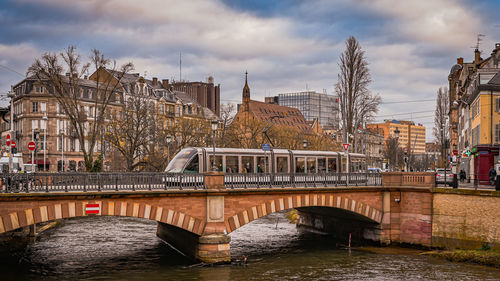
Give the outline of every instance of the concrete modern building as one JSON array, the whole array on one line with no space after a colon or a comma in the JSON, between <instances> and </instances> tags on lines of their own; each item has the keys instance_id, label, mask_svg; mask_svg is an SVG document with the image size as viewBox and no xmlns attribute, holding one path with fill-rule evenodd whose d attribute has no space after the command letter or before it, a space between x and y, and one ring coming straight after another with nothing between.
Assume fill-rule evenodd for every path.
<instances>
[{"instance_id":1,"label":"concrete modern building","mask_svg":"<svg viewBox=\"0 0 500 281\"><path fill-rule=\"evenodd\" d=\"M339 105L337 97L323 93L318 93L314 91L306 91L302 92L281 93L273 97L267 97L265 101L268 103L272 103L293 108L299 109L307 121L311 121L318 120L323 129L329 130L330 129L338 129L339 125Z\"/></svg>"},{"instance_id":2,"label":"concrete modern building","mask_svg":"<svg viewBox=\"0 0 500 281\"><path fill-rule=\"evenodd\" d=\"M416 124L412 121L387 120L383 123L379 123L367 124L367 129L380 134L384 136L384 142L390 137L395 137L395 132L397 128L399 131L399 146L410 154L424 154L426 151L425 141L426 139L426 128L420 124L414 125Z\"/></svg>"}]
</instances>

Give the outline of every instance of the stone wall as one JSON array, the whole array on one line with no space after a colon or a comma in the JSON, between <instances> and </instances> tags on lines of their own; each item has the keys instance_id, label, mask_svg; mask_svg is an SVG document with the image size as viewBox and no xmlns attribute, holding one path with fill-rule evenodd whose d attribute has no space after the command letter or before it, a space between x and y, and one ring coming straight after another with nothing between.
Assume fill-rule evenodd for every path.
<instances>
[{"instance_id":1,"label":"stone wall","mask_svg":"<svg viewBox=\"0 0 500 281\"><path fill-rule=\"evenodd\" d=\"M471 249L480 248L486 244L494 248L500 248L500 192L488 191L437 189L433 196L433 210L432 247L457 248L467 248Z\"/></svg>"}]
</instances>

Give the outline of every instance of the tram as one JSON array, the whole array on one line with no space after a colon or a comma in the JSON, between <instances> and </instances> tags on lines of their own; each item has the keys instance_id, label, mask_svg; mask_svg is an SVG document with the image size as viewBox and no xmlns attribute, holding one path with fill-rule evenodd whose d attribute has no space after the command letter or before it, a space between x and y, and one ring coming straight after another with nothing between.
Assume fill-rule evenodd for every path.
<instances>
[{"instance_id":1,"label":"tram","mask_svg":"<svg viewBox=\"0 0 500 281\"><path fill-rule=\"evenodd\" d=\"M215 148L215 170L223 172L227 174L236 173L264 173L303 174L326 173L366 173L366 159L364 154L324 151L274 149L270 151L264 151L260 149L220 148ZM181 150L170 162L165 170L166 173L201 173L214 170L213 163L213 148L198 148L192 147Z\"/></svg>"}]
</instances>

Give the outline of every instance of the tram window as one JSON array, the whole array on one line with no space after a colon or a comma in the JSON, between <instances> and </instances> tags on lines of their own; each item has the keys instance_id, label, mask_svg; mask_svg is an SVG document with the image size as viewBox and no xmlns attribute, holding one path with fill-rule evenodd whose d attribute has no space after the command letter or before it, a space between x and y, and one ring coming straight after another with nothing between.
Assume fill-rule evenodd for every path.
<instances>
[{"instance_id":1,"label":"tram window","mask_svg":"<svg viewBox=\"0 0 500 281\"><path fill-rule=\"evenodd\" d=\"M316 158L310 157L308 157L307 160L307 173L316 173Z\"/></svg>"},{"instance_id":2,"label":"tram window","mask_svg":"<svg viewBox=\"0 0 500 281\"><path fill-rule=\"evenodd\" d=\"M325 173L326 171L326 159L324 158L318 158L318 172L321 173Z\"/></svg>"},{"instance_id":3,"label":"tram window","mask_svg":"<svg viewBox=\"0 0 500 281\"><path fill-rule=\"evenodd\" d=\"M335 158L328 158L328 172L335 173L333 172L337 172L337 162Z\"/></svg>"},{"instance_id":4,"label":"tram window","mask_svg":"<svg viewBox=\"0 0 500 281\"><path fill-rule=\"evenodd\" d=\"M242 172L245 173L254 173L254 157L252 156L243 156L242 158L241 156L242 162Z\"/></svg>"},{"instance_id":5,"label":"tram window","mask_svg":"<svg viewBox=\"0 0 500 281\"><path fill-rule=\"evenodd\" d=\"M280 173L288 173L288 158L286 157L277 157L277 172Z\"/></svg>"},{"instance_id":6,"label":"tram window","mask_svg":"<svg viewBox=\"0 0 500 281\"><path fill-rule=\"evenodd\" d=\"M265 160L269 159L269 157L267 155L266 157L258 156L257 159L257 173L264 173L269 171L269 162Z\"/></svg>"},{"instance_id":7,"label":"tram window","mask_svg":"<svg viewBox=\"0 0 500 281\"><path fill-rule=\"evenodd\" d=\"M191 161L186 167L184 170L184 173L198 173L199 171L199 159L198 155L195 155L195 156Z\"/></svg>"},{"instance_id":8,"label":"tram window","mask_svg":"<svg viewBox=\"0 0 500 281\"><path fill-rule=\"evenodd\" d=\"M303 157L296 157L295 160L296 165L295 170L296 173L305 173L305 158Z\"/></svg>"},{"instance_id":9,"label":"tram window","mask_svg":"<svg viewBox=\"0 0 500 281\"><path fill-rule=\"evenodd\" d=\"M238 156L226 156L226 172L229 173L237 173L239 172L238 163Z\"/></svg>"},{"instance_id":10,"label":"tram window","mask_svg":"<svg viewBox=\"0 0 500 281\"><path fill-rule=\"evenodd\" d=\"M222 158L222 156L220 156L216 155L215 158L216 171L223 171ZM213 157L211 154L209 157L209 166L211 171L213 168Z\"/></svg>"}]
</instances>

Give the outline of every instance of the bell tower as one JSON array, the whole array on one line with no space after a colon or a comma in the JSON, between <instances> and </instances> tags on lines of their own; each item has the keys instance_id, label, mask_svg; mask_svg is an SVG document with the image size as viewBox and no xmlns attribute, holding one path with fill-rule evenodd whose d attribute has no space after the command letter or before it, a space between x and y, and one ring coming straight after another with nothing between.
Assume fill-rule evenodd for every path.
<instances>
[{"instance_id":1,"label":"bell tower","mask_svg":"<svg viewBox=\"0 0 500 281\"><path fill-rule=\"evenodd\" d=\"M242 94L242 101L243 111L249 112L250 92L250 88L249 88L247 80L248 72L245 72L245 83Z\"/></svg>"}]
</instances>

